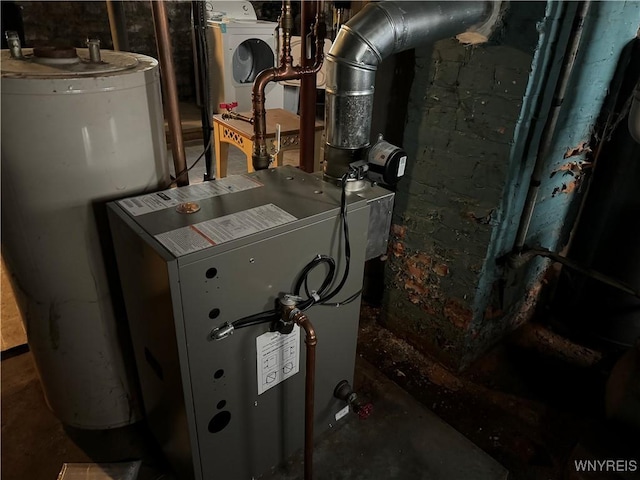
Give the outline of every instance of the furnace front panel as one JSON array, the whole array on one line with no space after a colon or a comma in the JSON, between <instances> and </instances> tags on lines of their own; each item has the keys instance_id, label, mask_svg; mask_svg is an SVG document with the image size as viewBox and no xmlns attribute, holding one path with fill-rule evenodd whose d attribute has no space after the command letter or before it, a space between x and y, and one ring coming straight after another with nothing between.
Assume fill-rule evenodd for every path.
<instances>
[{"instance_id":1,"label":"furnace front panel","mask_svg":"<svg viewBox=\"0 0 640 480\"><path fill-rule=\"evenodd\" d=\"M269 331L269 323L241 329L223 340L209 340L213 328L249 315L273 309L279 294L290 293L302 269L318 254L330 255L338 261L338 281L344 268L344 244L339 216L340 189L293 168L280 168L235 178L249 179L256 184L236 184L225 193L196 201L201 211L188 215L178 213L171 200L162 199L169 206L145 213L145 201L110 203L110 218L147 418L152 430L182 478L248 480L258 477L302 447L304 431L304 332L276 338L262 336ZM336 424L336 416L345 405L332 397L334 388L342 379L353 380L360 299L341 307L315 306L306 312L315 327L318 335L315 401L315 425L317 435ZM361 289L369 223L369 206L366 199L354 194L348 196L348 219L352 255L348 281L333 301L342 301ZM211 239L220 225L239 236L185 254L178 252L195 248L184 243L194 229ZM246 235L232 223L256 211L284 223ZM311 275L311 287L318 288L325 273L323 266ZM181 239L178 246L167 242L167 233Z\"/></svg>"}]
</instances>

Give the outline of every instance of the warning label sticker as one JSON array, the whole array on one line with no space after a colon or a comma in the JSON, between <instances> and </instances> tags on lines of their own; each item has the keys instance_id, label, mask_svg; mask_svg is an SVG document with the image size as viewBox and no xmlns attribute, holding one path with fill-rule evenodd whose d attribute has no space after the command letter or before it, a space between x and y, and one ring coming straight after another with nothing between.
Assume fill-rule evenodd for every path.
<instances>
[{"instance_id":1,"label":"warning label sticker","mask_svg":"<svg viewBox=\"0 0 640 480\"><path fill-rule=\"evenodd\" d=\"M272 203L192 225L156 235L154 237L176 256L181 256L201 250L205 248L239 238L297 220L297 218Z\"/></svg>"},{"instance_id":2,"label":"warning label sticker","mask_svg":"<svg viewBox=\"0 0 640 480\"><path fill-rule=\"evenodd\" d=\"M190 185L178 188L170 189L159 192L134 197L118 201L119 205L132 215L137 216L177 206L182 203L195 201L250 189L262 186L260 182L245 176L233 176L218 180Z\"/></svg>"},{"instance_id":3,"label":"warning label sticker","mask_svg":"<svg viewBox=\"0 0 640 480\"><path fill-rule=\"evenodd\" d=\"M279 332L268 332L256 338L257 360L257 376L258 396L299 372L300 346L300 327L296 325L291 333L287 335L280 334Z\"/></svg>"}]
</instances>

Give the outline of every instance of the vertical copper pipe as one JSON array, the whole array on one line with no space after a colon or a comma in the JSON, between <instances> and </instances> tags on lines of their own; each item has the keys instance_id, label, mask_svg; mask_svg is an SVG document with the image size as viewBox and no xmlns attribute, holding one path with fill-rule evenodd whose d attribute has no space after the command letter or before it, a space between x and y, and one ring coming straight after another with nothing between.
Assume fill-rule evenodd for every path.
<instances>
[{"instance_id":1,"label":"vertical copper pipe","mask_svg":"<svg viewBox=\"0 0 640 480\"><path fill-rule=\"evenodd\" d=\"M123 0L106 0L107 9L113 46L114 51L129 51L129 46Z\"/></svg>"},{"instance_id":2,"label":"vertical copper pipe","mask_svg":"<svg viewBox=\"0 0 640 480\"><path fill-rule=\"evenodd\" d=\"M176 182L178 186L188 185L189 183L179 108L177 88L167 16L164 0L150 0L154 23L157 47L161 71L161 77L162 81L170 134L173 159L176 176Z\"/></svg>"},{"instance_id":3,"label":"vertical copper pipe","mask_svg":"<svg viewBox=\"0 0 640 480\"><path fill-rule=\"evenodd\" d=\"M305 75L300 80L300 168L306 172L313 172L314 166L314 144L315 122L316 98L316 75ZM315 60L315 46L311 40L311 26L317 10L317 2L314 0L303 0L301 3L301 66L306 67L311 66ZM307 55L311 52L310 56Z\"/></svg>"},{"instance_id":4,"label":"vertical copper pipe","mask_svg":"<svg viewBox=\"0 0 640 480\"><path fill-rule=\"evenodd\" d=\"M315 330L309 319L302 311L294 310L292 320L298 325L305 330L306 355L305 388L305 429L304 452L304 480L312 480L313 474L313 452L314 430L314 399L316 352L317 339Z\"/></svg>"},{"instance_id":5,"label":"vertical copper pipe","mask_svg":"<svg viewBox=\"0 0 640 480\"><path fill-rule=\"evenodd\" d=\"M268 168L270 159L266 143L266 121L265 98L265 89L269 82L295 79L299 79L306 75L316 74L321 68L323 60L322 46L317 53L314 65L309 67L293 66L293 60L291 56L291 34L293 27L293 18L291 14L291 4L290 0L284 0L280 25L282 32L282 53L279 67L264 70L255 78L252 90L252 100L254 124L254 136L252 161L255 171ZM323 36L321 45L325 44ZM325 30L316 28L320 32Z\"/></svg>"}]
</instances>

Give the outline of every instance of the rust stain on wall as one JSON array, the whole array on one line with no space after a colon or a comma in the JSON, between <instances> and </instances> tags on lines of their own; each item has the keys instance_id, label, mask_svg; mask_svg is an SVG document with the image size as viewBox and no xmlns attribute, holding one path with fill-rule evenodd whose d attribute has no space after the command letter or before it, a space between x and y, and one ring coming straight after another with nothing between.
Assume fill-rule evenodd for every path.
<instances>
[{"instance_id":1,"label":"rust stain on wall","mask_svg":"<svg viewBox=\"0 0 640 480\"><path fill-rule=\"evenodd\" d=\"M438 264L433 267L433 271L438 275L440 276L444 276L448 275L449 271L448 266L445 264Z\"/></svg>"},{"instance_id":2,"label":"rust stain on wall","mask_svg":"<svg viewBox=\"0 0 640 480\"><path fill-rule=\"evenodd\" d=\"M444 315L452 324L461 329L467 329L473 318L473 312L463 303L459 300L455 299L448 299L444 305Z\"/></svg>"},{"instance_id":3,"label":"rust stain on wall","mask_svg":"<svg viewBox=\"0 0 640 480\"><path fill-rule=\"evenodd\" d=\"M403 225L393 224L391 228L391 234L395 237L400 240L404 240L406 235L407 229L407 227Z\"/></svg>"}]
</instances>

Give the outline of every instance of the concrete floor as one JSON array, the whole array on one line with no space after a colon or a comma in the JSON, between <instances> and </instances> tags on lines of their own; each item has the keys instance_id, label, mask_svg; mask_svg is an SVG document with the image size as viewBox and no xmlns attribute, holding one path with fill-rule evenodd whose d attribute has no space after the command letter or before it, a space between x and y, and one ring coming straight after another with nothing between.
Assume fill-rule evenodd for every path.
<instances>
[{"instance_id":1,"label":"concrete floor","mask_svg":"<svg viewBox=\"0 0 640 480\"><path fill-rule=\"evenodd\" d=\"M507 470L384 376L363 359L358 360L355 384L360 393L374 404L374 413L364 421L352 414L338 429L326 433L317 441L314 459L314 472L316 480L373 480L406 479L443 480L467 478L477 480L507 479ZM64 463L105 463L138 460L143 461L138 480L170 480L174 478L143 423L108 431L85 431L64 427L46 407L30 353L26 353L2 361L2 480L55 479ZM280 470L264 476L265 480L293 480L302 478L302 461L299 455Z\"/></svg>"}]
</instances>

